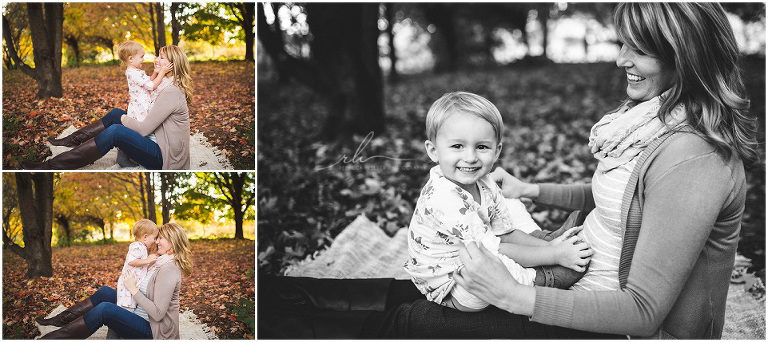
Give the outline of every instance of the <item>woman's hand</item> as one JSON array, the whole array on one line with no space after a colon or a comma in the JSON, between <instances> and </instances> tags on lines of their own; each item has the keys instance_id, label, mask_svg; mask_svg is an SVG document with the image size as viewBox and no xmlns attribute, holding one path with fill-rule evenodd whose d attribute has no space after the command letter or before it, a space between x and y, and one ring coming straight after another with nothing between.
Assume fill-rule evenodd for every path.
<instances>
[{"instance_id":1,"label":"woman's hand","mask_svg":"<svg viewBox=\"0 0 768 342\"><path fill-rule=\"evenodd\" d=\"M509 312L517 314L532 315L535 301L535 291L533 287L520 285L512 276L499 259L486 249L473 242L464 247L460 245L459 254L464 266L454 273L453 278L458 284L480 299Z\"/></svg>"},{"instance_id":2,"label":"woman's hand","mask_svg":"<svg viewBox=\"0 0 768 342\"><path fill-rule=\"evenodd\" d=\"M494 171L490 173L491 176L494 181L500 184L503 196L507 198L518 198L523 197L533 199L537 198L539 194L539 186L535 184L526 183L513 176L500 167L497 167Z\"/></svg>"},{"instance_id":3,"label":"woman's hand","mask_svg":"<svg viewBox=\"0 0 768 342\"><path fill-rule=\"evenodd\" d=\"M123 275L123 283L132 295L136 295L134 294L139 291L136 285L136 279L131 271L126 271Z\"/></svg>"},{"instance_id":4,"label":"woman's hand","mask_svg":"<svg viewBox=\"0 0 768 342\"><path fill-rule=\"evenodd\" d=\"M593 251L589 245L581 240L578 236L571 236L563 241L555 247L556 259L558 264L578 272L584 272L588 263L590 262Z\"/></svg>"}]
</instances>

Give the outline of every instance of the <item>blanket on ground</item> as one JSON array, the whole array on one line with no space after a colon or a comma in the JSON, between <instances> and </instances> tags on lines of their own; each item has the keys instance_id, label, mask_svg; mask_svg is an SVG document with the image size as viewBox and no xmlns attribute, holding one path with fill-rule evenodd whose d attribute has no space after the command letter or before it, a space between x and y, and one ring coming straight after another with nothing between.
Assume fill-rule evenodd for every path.
<instances>
[{"instance_id":1,"label":"blanket on ground","mask_svg":"<svg viewBox=\"0 0 768 342\"><path fill-rule=\"evenodd\" d=\"M393 237L389 237L381 228L363 216L359 216L337 236L330 247L286 269L285 275L289 276L323 278L386 278L409 279L409 275L404 270L403 266L408 258L407 239L407 228L401 228ZM732 284L729 289L725 324L722 339L765 339L765 300L759 301L752 297L741 284Z\"/></svg>"}]
</instances>

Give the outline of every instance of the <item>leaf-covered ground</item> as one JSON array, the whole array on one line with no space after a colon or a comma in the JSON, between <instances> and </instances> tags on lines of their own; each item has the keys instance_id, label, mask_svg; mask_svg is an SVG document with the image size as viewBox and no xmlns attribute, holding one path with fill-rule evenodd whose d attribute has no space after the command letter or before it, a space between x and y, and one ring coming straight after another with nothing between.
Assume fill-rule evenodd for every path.
<instances>
[{"instance_id":1,"label":"leaf-covered ground","mask_svg":"<svg viewBox=\"0 0 768 342\"><path fill-rule=\"evenodd\" d=\"M91 294L102 285L115 287L123 264L128 245L127 241L119 244L71 247L53 247L53 277L30 280L25 278L26 264L22 258L3 249L3 339L30 339L39 334L33 318L44 315L60 304L67 307ZM254 335L253 327L254 317L254 242L250 240L223 240L193 240L191 246L195 265L192 275L183 278L180 301L181 311L193 310L201 322L210 327L220 339L252 339Z\"/></svg>"},{"instance_id":2,"label":"leaf-covered ground","mask_svg":"<svg viewBox=\"0 0 768 342\"><path fill-rule=\"evenodd\" d=\"M126 109L129 97L123 66L92 66L76 68L65 68L62 75L63 97L40 100L36 99L37 86L33 79L18 70L4 70L2 91L3 107L3 169L18 169L20 161L41 161L50 154L45 144L48 137L57 135L70 125L81 127L102 116L114 107ZM191 64L194 92L193 101L189 106L192 135L197 131L202 132L212 145L222 150L234 168L240 170L254 168L254 62L230 61L226 62L197 62ZM151 65L145 63L144 70L151 73Z\"/></svg>"},{"instance_id":3,"label":"leaf-covered ground","mask_svg":"<svg viewBox=\"0 0 768 342\"><path fill-rule=\"evenodd\" d=\"M442 75L416 75L384 90L388 130L367 143L362 136L346 143L330 143L322 141L318 127L323 127L327 111L322 97L297 84L280 85L267 80L259 80L258 105L258 256L260 273L279 273L288 265L328 246L336 235L359 214L364 214L390 234L408 225L416 200L432 165L424 151L424 122L428 108L433 101L447 91L464 90L484 95L500 109L506 126L499 165L527 181L568 183L589 182L597 164L587 148L589 129L606 112L616 107L625 96L625 73L612 63L595 64L555 64L539 66L523 65L485 70L474 70ZM748 171L748 195L739 252L752 259L756 271L765 269L765 170L760 168ZM745 67L745 79L752 102L751 116L760 118L759 140L765 143L765 59L749 58ZM535 220L544 228L558 227L568 213L532 205L528 206ZM399 160L374 157L385 156Z\"/></svg>"}]
</instances>

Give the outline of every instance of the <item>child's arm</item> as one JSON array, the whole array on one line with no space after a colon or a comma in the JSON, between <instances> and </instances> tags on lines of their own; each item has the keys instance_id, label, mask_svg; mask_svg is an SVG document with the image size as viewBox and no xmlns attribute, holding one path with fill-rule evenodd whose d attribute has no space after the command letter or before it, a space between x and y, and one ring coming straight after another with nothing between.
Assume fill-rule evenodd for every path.
<instances>
[{"instance_id":1,"label":"child's arm","mask_svg":"<svg viewBox=\"0 0 768 342\"><path fill-rule=\"evenodd\" d=\"M153 263L157 258L157 254L150 254L144 259L137 259L132 261L127 264L130 266L135 267L139 267Z\"/></svg>"},{"instance_id":2,"label":"child's arm","mask_svg":"<svg viewBox=\"0 0 768 342\"><path fill-rule=\"evenodd\" d=\"M169 72L172 69L173 65L172 63L167 65L166 65L159 68L156 68L152 75L150 79L152 80L153 84L153 86L152 90L155 90L159 85L164 77L165 74Z\"/></svg>"},{"instance_id":3,"label":"child's arm","mask_svg":"<svg viewBox=\"0 0 768 342\"><path fill-rule=\"evenodd\" d=\"M499 253L505 255L521 265L521 266L528 267L546 265L561 265L577 271L583 271L590 260L593 252L588 244L579 240L577 236L573 236L556 245L552 245L544 247L539 247L505 243L501 243L499 249Z\"/></svg>"},{"instance_id":4,"label":"child's arm","mask_svg":"<svg viewBox=\"0 0 768 342\"><path fill-rule=\"evenodd\" d=\"M531 236L522 232L523 231L515 230L511 232L500 236L499 237L502 243L509 243L519 245L542 247L551 246L550 242Z\"/></svg>"}]
</instances>

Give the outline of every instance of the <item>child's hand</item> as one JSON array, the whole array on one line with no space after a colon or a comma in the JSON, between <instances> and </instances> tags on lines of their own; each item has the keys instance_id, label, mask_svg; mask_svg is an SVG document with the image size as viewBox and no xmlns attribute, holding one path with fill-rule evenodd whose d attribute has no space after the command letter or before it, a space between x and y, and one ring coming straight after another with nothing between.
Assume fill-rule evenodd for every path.
<instances>
[{"instance_id":1,"label":"child's hand","mask_svg":"<svg viewBox=\"0 0 768 342\"><path fill-rule=\"evenodd\" d=\"M147 258L147 260L151 261L151 263L155 262L157 260L158 256L157 254L149 254Z\"/></svg>"},{"instance_id":2,"label":"child's hand","mask_svg":"<svg viewBox=\"0 0 768 342\"><path fill-rule=\"evenodd\" d=\"M560 244L572 236L576 236L583 228L583 226L577 226L569 229L564 232L559 236L548 242L552 246L556 246Z\"/></svg>"},{"instance_id":3,"label":"child's hand","mask_svg":"<svg viewBox=\"0 0 768 342\"><path fill-rule=\"evenodd\" d=\"M160 73L165 74L166 74L170 71L173 70L173 63L168 63L170 64L165 65L160 68Z\"/></svg>"},{"instance_id":4,"label":"child's hand","mask_svg":"<svg viewBox=\"0 0 768 342\"><path fill-rule=\"evenodd\" d=\"M587 265L591 259L593 252L591 248L587 243L582 241L576 236L571 236L555 247L556 258L558 264L578 272L584 272Z\"/></svg>"}]
</instances>

